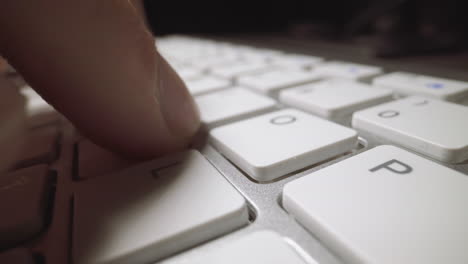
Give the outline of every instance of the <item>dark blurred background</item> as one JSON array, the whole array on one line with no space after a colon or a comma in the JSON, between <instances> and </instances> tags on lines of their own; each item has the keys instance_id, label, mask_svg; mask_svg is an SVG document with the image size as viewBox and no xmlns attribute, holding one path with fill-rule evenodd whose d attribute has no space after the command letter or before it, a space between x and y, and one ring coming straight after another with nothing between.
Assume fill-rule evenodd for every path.
<instances>
[{"instance_id":1,"label":"dark blurred background","mask_svg":"<svg viewBox=\"0 0 468 264\"><path fill-rule=\"evenodd\" d=\"M457 0L351 0L347 1L329 0L312 1L290 0L265 2L261 1L236 1L232 0L216 1L168 1L146 0L145 3L150 23L155 34L160 35L176 33L220 36L239 33L262 34L273 34L295 39L319 39L339 43L365 43L371 46L376 57L397 57L436 53L437 54L462 52L467 49L468 30L467 1Z\"/></svg>"}]
</instances>

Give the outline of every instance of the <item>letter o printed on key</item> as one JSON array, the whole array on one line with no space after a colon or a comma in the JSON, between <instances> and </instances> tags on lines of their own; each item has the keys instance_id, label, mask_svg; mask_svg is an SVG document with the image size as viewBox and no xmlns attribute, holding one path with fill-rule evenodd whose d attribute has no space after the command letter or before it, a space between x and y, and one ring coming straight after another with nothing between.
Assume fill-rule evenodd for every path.
<instances>
[{"instance_id":1,"label":"letter o printed on key","mask_svg":"<svg viewBox=\"0 0 468 264\"><path fill-rule=\"evenodd\" d=\"M278 116L271 119L270 122L271 123L275 125L284 125L288 124L293 123L296 121L296 117L289 115L285 115L281 116Z\"/></svg>"},{"instance_id":2,"label":"letter o printed on key","mask_svg":"<svg viewBox=\"0 0 468 264\"><path fill-rule=\"evenodd\" d=\"M390 110L385 110L387 111L383 111L379 113L378 112L378 116L384 118L390 118L398 116L400 113L398 111Z\"/></svg>"}]
</instances>

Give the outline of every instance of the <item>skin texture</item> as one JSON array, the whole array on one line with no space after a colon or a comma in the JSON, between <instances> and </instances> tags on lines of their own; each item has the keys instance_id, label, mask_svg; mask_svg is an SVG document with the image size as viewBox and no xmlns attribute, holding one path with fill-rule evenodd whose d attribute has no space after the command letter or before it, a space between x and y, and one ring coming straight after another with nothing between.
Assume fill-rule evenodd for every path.
<instances>
[{"instance_id":1,"label":"skin texture","mask_svg":"<svg viewBox=\"0 0 468 264\"><path fill-rule=\"evenodd\" d=\"M39 1L17 0L3 0L0 12L0 52L36 91L65 116L86 136L99 145L130 158L149 158L159 156L185 148L199 127L199 116L195 103L180 78L156 50L153 37L147 29L142 15L143 11L141 2L120 0L53 0Z\"/></svg>"},{"instance_id":2,"label":"skin texture","mask_svg":"<svg viewBox=\"0 0 468 264\"><path fill-rule=\"evenodd\" d=\"M27 128L25 108L24 107L24 98L18 94L17 89L6 79L0 74L0 96L1 100L0 107L0 144L3 155L0 156L0 178L3 171L9 168L10 165L14 163L22 148L22 140L25 136L25 132ZM4 65L0 59L0 73L5 69Z\"/></svg>"}]
</instances>

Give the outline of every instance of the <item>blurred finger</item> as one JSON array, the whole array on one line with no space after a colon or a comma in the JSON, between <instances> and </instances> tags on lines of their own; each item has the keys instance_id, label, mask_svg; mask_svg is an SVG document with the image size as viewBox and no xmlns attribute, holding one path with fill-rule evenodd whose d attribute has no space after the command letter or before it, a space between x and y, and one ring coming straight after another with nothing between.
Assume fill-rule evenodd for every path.
<instances>
[{"instance_id":1,"label":"blurred finger","mask_svg":"<svg viewBox=\"0 0 468 264\"><path fill-rule=\"evenodd\" d=\"M0 13L0 50L31 86L39 92L43 97L77 126L83 134L102 146L131 157L148 157L160 155L184 148L198 128L199 120L195 105L184 84L173 70L156 51L153 38L138 15L134 6L126 0L38 1L14 0L4 1Z\"/></svg>"},{"instance_id":2,"label":"blurred finger","mask_svg":"<svg viewBox=\"0 0 468 264\"><path fill-rule=\"evenodd\" d=\"M26 117L24 107L24 99L13 85L0 74L0 97L1 101L0 106L0 146L4 155L0 155L0 173L1 173L10 167L16 160L22 148L22 142L26 133L26 123L25 119Z\"/></svg>"}]
</instances>

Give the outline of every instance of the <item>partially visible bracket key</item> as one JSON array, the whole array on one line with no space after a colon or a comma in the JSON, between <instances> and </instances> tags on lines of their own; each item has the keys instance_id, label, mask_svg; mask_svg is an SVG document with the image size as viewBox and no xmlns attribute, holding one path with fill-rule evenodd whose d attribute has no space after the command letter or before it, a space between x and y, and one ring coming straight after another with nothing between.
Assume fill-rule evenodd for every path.
<instances>
[{"instance_id":1,"label":"partially visible bracket key","mask_svg":"<svg viewBox=\"0 0 468 264\"><path fill-rule=\"evenodd\" d=\"M73 256L73 264L109 264L150 263L241 227L248 224L248 211L246 201L198 151L190 151L185 153L161 160L150 161L124 170L114 174L84 181L79 184L74 197Z\"/></svg>"}]
</instances>

